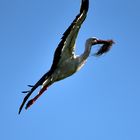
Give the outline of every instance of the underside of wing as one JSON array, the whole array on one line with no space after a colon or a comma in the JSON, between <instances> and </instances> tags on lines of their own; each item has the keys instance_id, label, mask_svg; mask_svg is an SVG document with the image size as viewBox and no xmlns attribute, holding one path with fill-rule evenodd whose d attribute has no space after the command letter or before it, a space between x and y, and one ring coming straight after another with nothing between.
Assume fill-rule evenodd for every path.
<instances>
[{"instance_id":1,"label":"underside of wing","mask_svg":"<svg viewBox=\"0 0 140 140\"><path fill-rule=\"evenodd\" d=\"M89 0L82 0L80 11L80 12L76 17L68 28L64 33L62 39L61 37L61 41L58 46L55 52L52 66L50 70L50 72L52 72L53 74L53 72L57 67L57 66L62 59L65 59L66 56L67 58L72 56L74 51L75 43L79 30L86 17L88 10L89 4Z\"/></svg>"}]
</instances>

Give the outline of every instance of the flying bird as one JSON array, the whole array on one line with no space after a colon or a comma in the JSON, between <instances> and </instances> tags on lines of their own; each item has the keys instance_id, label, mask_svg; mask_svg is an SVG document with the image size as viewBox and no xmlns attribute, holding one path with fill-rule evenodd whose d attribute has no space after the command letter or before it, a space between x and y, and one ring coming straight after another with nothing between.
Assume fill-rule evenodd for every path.
<instances>
[{"instance_id":1,"label":"flying bird","mask_svg":"<svg viewBox=\"0 0 140 140\"><path fill-rule=\"evenodd\" d=\"M33 98L28 101L25 107L25 109L28 109L47 89L50 86L54 83L68 77L72 75L82 68L90 54L92 46L99 44L99 49L95 54L95 56L99 56L109 51L113 43L114 43L113 40L102 40L94 37L90 38L87 39L85 43L85 49L83 53L80 56L76 55L75 54L75 44L77 36L82 24L86 18L89 6L89 0L82 0L81 3L80 13L79 13L68 28L64 33L59 44L55 51L54 56L53 62L51 67L49 71L43 75L39 81L37 81L35 85L28 85L31 89L27 91L23 91L23 93L26 93L26 96L25 96L21 105L18 113L20 114L23 107L28 99L35 90L40 86L41 86L41 88L37 95Z\"/></svg>"}]
</instances>

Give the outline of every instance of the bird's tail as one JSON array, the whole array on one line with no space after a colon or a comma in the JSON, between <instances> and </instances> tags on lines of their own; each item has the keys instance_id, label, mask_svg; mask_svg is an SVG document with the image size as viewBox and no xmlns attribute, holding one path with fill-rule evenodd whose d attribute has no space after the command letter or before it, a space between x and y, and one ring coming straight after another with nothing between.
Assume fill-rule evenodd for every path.
<instances>
[{"instance_id":1,"label":"bird's tail","mask_svg":"<svg viewBox=\"0 0 140 140\"><path fill-rule=\"evenodd\" d=\"M97 44L102 44L102 45L99 50L95 53L95 56L101 56L103 54L108 52L111 48L114 43L114 41L112 40L97 40Z\"/></svg>"}]
</instances>

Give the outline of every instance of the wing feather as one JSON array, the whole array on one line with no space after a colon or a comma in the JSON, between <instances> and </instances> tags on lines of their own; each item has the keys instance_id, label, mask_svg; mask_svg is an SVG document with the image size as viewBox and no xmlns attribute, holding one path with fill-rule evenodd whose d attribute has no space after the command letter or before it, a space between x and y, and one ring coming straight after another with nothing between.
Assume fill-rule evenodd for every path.
<instances>
[{"instance_id":1,"label":"wing feather","mask_svg":"<svg viewBox=\"0 0 140 140\"><path fill-rule=\"evenodd\" d=\"M68 56L66 57L70 57L74 54L73 53L75 45L75 42L80 28L86 17L88 10L89 4L89 0L82 0L80 11L80 12L73 21L66 31L64 32L60 42L54 54L54 58L53 61L50 71L52 74L55 69L56 69L59 62L63 57Z\"/></svg>"}]
</instances>

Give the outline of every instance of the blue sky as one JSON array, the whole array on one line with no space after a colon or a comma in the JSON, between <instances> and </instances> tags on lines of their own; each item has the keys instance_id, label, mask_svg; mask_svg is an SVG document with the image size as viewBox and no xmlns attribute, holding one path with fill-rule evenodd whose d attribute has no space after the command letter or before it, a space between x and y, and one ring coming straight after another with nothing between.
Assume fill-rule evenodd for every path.
<instances>
[{"instance_id":1,"label":"blue sky","mask_svg":"<svg viewBox=\"0 0 140 140\"><path fill-rule=\"evenodd\" d=\"M0 82L1 87L0 102L0 108L1 112L0 119L0 139L5 140L9 139L14 140L42 139L51 140L98 140L140 140L140 73L140 47L139 43L140 31L140 12L139 8L140 0L90 0L90 6L88 16L81 29L77 41L77 46L76 53L80 54L83 52L85 40L89 37L95 36L104 39L114 39L116 43L108 54L98 58L93 57L89 57L88 61L84 68L73 76L52 85L28 111L23 110L20 116L18 113L18 109L23 99L24 95L21 91L28 89L27 84L34 84L51 66L54 51L58 44L63 33L79 11L80 5L80 0L62 0L58 1L52 0L0 0L0 64L1 68L0 71L1 75ZM37 93L36 91L33 95Z\"/></svg>"}]
</instances>

